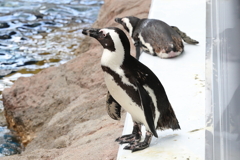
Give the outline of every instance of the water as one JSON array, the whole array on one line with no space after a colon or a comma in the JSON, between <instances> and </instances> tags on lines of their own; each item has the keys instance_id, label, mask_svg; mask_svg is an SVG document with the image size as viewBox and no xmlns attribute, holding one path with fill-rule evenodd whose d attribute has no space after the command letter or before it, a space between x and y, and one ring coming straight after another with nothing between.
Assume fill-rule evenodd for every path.
<instances>
[{"instance_id":1,"label":"water","mask_svg":"<svg viewBox=\"0 0 240 160\"><path fill-rule=\"evenodd\" d=\"M103 3L104 2L100 0L22 0L18 1L10 0L0 0L0 111L4 110L3 107L1 94L4 89L12 86L15 81L20 77L29 77L50 66L57 66L66 62L75 57L74 52L81 42L83 35L81 34L82 28L90 26L96 19L100 8ZM19 145L6 127L0 127L0 156L9 155L19 153ZM1 112L0 119L2 119L2 114Z\"/></svg>"}]
</instances>

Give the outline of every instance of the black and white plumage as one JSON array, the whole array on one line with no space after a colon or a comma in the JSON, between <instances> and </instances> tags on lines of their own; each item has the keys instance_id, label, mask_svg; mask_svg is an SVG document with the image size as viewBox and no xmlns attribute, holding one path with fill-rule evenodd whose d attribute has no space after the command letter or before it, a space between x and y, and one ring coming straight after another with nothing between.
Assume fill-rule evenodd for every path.
<instances>
[{"instance_id":1,"label":"black and white plumage","mask_svg":"<svg viewBox=\"0 0 240 160\"><path fill-rule=\"evenodd\" d=\"M170 26L164 22L159 20L153 19L140 19L136 17L130 16L122 18L115 18L115 21L123 26L125 30L127 30L130 35L131 36L133 41L136 48L136 58L139 59L141 53L140 48L146 52L152 54L150 55L158 56L161 58L170 58L175 57L179 55L183 52L184 48L184 46L182 42L182 38L186 43L193 44L198 44L198 41L194 40L187 36L184 32L180 31L177 27L173 26Z\"/></svg>"},{"instance_id":2,"label":"black and white plumage","mask_svg":"<svg viewBox=\"0 0 240 160\"><path fill-rule=\"evenodd\" d=\"M115 140L121 144L125 142L130 144L124 148L134 151L141 150L148 147L151 141L152 136L158 137L156 129L180 129L177 119L169 101L165 91L161 83L154 73L150 69L130 55L130 44L128 39L124 32L118 28L108 27L110 28L96 29L84 29L83 34L90 36L98 40L104 48L101 60L101 66L104 73L105 82L109 92L107 105L108 114L114 119L120 119L121 107L125 109L132 117L134 124L132 134L122 136ZM140 143L141 135L141 125L146 126L146 136L144 141Z\"/></svg>"}]
</instances>

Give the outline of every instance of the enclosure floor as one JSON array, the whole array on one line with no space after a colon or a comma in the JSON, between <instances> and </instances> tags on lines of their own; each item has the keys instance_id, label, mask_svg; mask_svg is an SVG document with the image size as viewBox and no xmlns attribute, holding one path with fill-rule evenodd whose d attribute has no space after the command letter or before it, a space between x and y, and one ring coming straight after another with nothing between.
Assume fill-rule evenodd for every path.
<instances>
[{"instance_id":1,"label":"enclosure floor","mask_svg":"<svg viewBox=\"0 0 240 160\"><path fill-rule=\"evenodd\" d=\"M200 42L198 45L191 45L184 43L185 48L183 54L176 58L168 59L162 59L143 53L140 58L140 61L149 67L158 77L162 83L167 93L169 99L175 112L180 124L181 130L175 131L170 130L158 131L158 138L153 138L149 148L133 153L128 150L123 150L124 145L120 145L117 160L151 160L155 159L170 160L199 160L203 160L205 155L205 63L206 23L206 0L152 0L152 4L150 9L149 18L155 19L159 19L167 23L171 26L176 26L192 38ZM129 134L132 130L132 123L131 116L128 114L126 118L123 134ZM143 131L143 135L145 135L145 131Z\"/></svg>"}]
</instances>

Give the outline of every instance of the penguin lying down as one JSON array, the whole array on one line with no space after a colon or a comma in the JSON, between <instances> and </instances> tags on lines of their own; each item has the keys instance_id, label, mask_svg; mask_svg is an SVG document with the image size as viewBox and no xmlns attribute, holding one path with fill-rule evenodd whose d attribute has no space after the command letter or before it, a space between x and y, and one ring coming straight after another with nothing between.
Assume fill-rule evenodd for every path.
<instances>
[{"instance_id":1,"label":"penguin lying down","mask_svg":"<svg viewBox=\"0 0 240 160\"><path fill-rule=\"evenodd\" d=\"M118 28L108 27L110 28L96 29L93 28L89 29L84 29L82 33L94 38L100 42L104 49L101 59L101 66L104 73L105 82L109 93L107 99L107 110L110 117L116 120L120 119L121 107L123 107L126 111L130 113L134 123L132 134L124 135L115 140L121 144L129 143L124 149L132 150L133 152L147 148L151 142L152 136L158 137L156 129L164 130L165 129L171 129L175 130L180 128L178 121L164 89L161 83L154 73L149 68L130 55L130 44L128 39L124 32ZM144 125L146 129L146 135L144 141L140 142L142 134L141 131L141 125Z\"/></svg>"},{"instance_id":2,"label":"penguin lying down","mask_svg":"<svg viewBox=\"0 0 240 160\"><path fill-rule=\"evenodd\" d=\"M133 41L136 48L136 58L139 59L141 53L140 48L146 52L152 54L150 55L158 56L161 58L170 58L175 57L179 55L183 52L184 48L184 46L182 42L182 38L186 43L193 44L198 44L199 42L195 40L192 39L183 32L178 29L178 28L174 26L170 26L164 22L159 20L153 19L140 19L136 17L130 16L122 18L115 18L115 21L123 26L125 30L127 30L130 35L131 36Z\"/></svg>"}]
</instances>

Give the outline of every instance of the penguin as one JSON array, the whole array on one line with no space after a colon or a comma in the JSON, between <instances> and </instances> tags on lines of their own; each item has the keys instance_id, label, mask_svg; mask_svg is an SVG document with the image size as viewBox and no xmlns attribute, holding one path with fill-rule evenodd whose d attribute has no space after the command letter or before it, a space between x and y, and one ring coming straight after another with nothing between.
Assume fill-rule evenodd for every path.
<instances>
[{"instance_id":1,"label":"penguin","mask_svg":"<svg viewBox=\"0 0 240 160\"><path fill-rule=\"evenodd\" d=\"M199 42L195 40L192 39L183 32L179 30L180 29L174 26L170 26L164 22L160 20L154 19L145 19L147 18L142 19L132 16L126 16L128 17L120 18L115 18L115 21L123 26L126 31L127 29L127 31L132 38L132 40L136 48L136 58L139 59L141 53L140 48L144 51L154 56L158 56L161 58L172 58L178 56L182 53L184 49L184 44L183 46L182 38L186 43L193 44L198 44Z\"/></svg>"},{"instance_id":2,"label":"penguin","mask_svg":"<svg viewBox=\"0 0 240 160\"><path fill-rule=\"evenodd\" d=\"M114 27L108 27L100 29L97 28L83 29L82 33L94 38L99 41L103 48L103 53L101 59L101 67L103 71L105 81L108 91L108 101L107 111L110 117L117 120L120 119L121 108L125 109L131 116L133 121L133 129L131 134L123 135L115 140L121 144L126 143L129 144L123 148L133 152L145 149L145 148L149 147L152 137L153 136L158 137L156 130L172 129L175 130L180 129L178 121L163 86L155 74L146 66L130 55L130 43L125 33L121 29ZM141 127L143 124L146 129L146 133L144 141L140 141L142 136Z\"/></svg>"}]
</instances>

